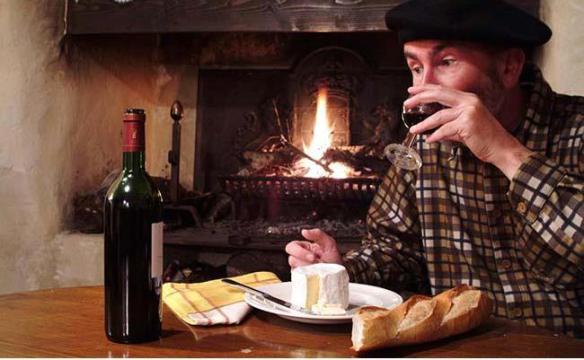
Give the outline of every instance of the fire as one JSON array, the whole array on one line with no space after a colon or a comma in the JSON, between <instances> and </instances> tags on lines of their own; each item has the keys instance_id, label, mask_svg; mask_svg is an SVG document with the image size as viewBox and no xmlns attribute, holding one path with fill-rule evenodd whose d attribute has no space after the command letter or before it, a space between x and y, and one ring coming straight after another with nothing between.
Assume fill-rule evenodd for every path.
<instances>
[{"instance_id":1,"label":"fire","mask_svg":"<svg viewBox=\"0 0 584 360\"><path fill-rule=\"evenodd\" d=\"M334 131L330 123L327 111L327 89L323 87L318 90L316 116L312 139L309 145L304 144L304 152L314 159L321 160L326 152L331 147L332 141L332 135ZM308 169L308 172L303 176L314 178L324 177L345 178L351 174L352 169L344 164L337 162L328 164L333 173L329 174L325 169L308 159L304 158L299 161L300 166Z\"/></svg>"}]
</instances>

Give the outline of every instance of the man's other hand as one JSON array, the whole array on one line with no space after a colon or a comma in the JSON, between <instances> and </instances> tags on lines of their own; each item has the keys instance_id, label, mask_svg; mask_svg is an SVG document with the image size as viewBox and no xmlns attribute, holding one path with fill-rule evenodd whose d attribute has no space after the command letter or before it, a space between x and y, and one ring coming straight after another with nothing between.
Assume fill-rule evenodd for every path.
<instances>
[{"instance_id":1,"label":"man's other hand","mask_svg":"<svg viewBox=\"0 0 584 360\"><path fill-rule=\"evenodd\" d=\"M300 232L306 240L295 240L288 243L284 249L289 256L288 261L292 269L296 267L322 262L327 263L333 263L342 264L341 256L337 248L336 241L326 233L319 229L313 229L309 230L305 229Z\"/></svg>"}]
</instances>

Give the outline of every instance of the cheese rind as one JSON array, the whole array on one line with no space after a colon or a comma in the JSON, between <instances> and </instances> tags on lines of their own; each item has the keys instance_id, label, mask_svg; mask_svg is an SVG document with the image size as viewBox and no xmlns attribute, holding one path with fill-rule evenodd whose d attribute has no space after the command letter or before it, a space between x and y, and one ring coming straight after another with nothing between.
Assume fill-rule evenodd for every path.
<instances>
[{"instance_id":1,"label":"cheese rind","mask_svg":"<svg viewBox=\"0 0 584 360\"><path fill-rule=\"evenodd\" d=\"M291 302L294 304L321 314L337 314L347 309L349 301L349 277L347 271L342 265L320 263L296 268L291 272L292 289Z\"/></svg>"}]
</instances>

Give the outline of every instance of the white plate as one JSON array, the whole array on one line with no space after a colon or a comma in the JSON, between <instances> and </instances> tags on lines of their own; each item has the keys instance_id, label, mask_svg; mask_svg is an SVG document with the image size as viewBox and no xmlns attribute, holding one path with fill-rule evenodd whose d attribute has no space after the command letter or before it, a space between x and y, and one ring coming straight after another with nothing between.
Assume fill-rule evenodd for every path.
<instances>
[{"instance_id":1,"label":"white plate","mask_svg":"<svg viewBox=\"0 0 584 360\"><path fill-rule=\"evenodd\" d=\"M314 324L334 324L351 322L352 317L360 306L370 305L390 308L399 305L403 301L400 295L392 291L375 286L353 283L349 283L349 307L346 315L315 315L307 314L282 307L273 305L247 293L244 298L249 305L257 309L278 315L287 319L300 322ZM257 287L257 288L283 300L290 301L291 295L291 282L284 282Z\"/></svg>"}]
</instances>

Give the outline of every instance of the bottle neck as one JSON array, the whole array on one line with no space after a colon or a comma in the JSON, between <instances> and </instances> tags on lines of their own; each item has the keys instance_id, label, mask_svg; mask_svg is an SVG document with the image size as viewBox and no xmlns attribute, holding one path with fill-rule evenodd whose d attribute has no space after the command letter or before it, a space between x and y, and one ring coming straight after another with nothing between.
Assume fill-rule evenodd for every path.
<instances>
[{"instance_id":1,"label":"bottle neck","mask_svg":"<svg viewBox=\"0 0 584 360\"><path fill-rule=\"evenodd\" d=\"M123 171L130 171L134 172L141 171L145 171L145 155L144 151L137 151L133 152L123 152Z\"/></svg>"},{"instance_id":2,"label":"bottle neck","mask_svg":"<svg viewBox=\"0 0 584 360\"><path fill-rule=\"evenodd\" d=\"M144 171L145 167L145 139L144 116L133 114L126 114L127 119L124 119L123 134L123 165L124 171Z\"/></svg>"}]
</instances>

